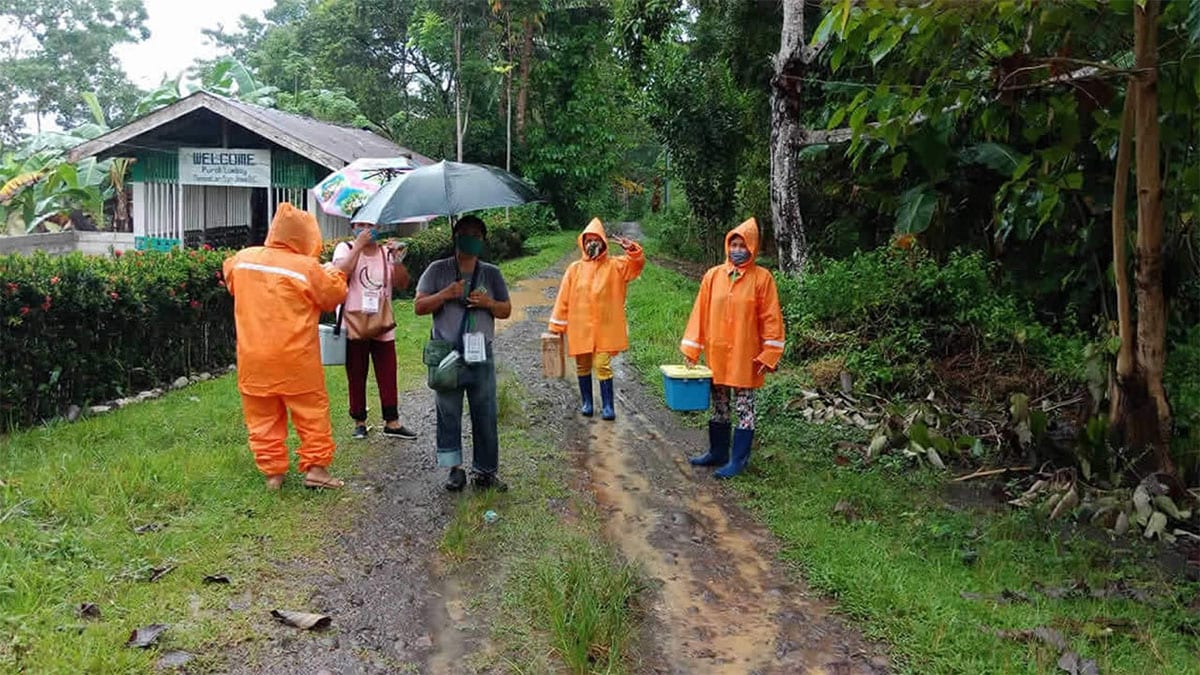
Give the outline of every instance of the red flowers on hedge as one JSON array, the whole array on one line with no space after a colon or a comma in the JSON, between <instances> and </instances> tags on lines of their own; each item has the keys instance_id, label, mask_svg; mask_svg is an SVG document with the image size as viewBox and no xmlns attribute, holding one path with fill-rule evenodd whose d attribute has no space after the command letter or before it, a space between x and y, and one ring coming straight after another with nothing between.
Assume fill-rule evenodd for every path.
<instances>
[{"instance_id":1,"label":"red flowers on hedge","mask_svg":"<svg viewBox=\"0 0 1200 675\"><path fill-rule=\"evenodd\" d=\"M105 257L76 254L55 257L44 254L0 256L0 326L0 352L5 360L0 382L0 427L24 426L55 417L72 404L84 406L123 396L167 382L184 374L226 367L235 360L232 303L219 271L228 251L198 250L188 252L137 252L133 255Z\"/></svg>"}]
</instances>

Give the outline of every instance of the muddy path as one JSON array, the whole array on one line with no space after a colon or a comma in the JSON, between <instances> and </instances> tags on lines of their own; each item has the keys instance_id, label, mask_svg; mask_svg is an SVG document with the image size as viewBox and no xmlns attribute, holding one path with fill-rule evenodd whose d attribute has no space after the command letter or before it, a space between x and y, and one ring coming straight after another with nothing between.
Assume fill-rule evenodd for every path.
<instances>
[{"instance_id":1,"label":"muddy path","mask_svg":"<svg viewBox=\"0 0 1200 675\"><path fill-rule=\"evenodd\" d=\"M579 396L573 379L543 380L538 337L545 326L563 264L513 287L514 317L500 324L496 345L499 367L520 381L528 398L556 412L538 421L570 447L576 465L565 479L593 498L606 519L604 533L615 549L642 569L647 580L644 626L637 647L636 673L884 673L891 669L883 647L867 642L835 615L832 605L815 597L777 562L777 547L769 533L737 506L727 488L686 463L686 455L702 448L702 431L686 427L617 359L617 422L584 419L573 412ZM362 509L327 548L327 560L278 563L299 588L314 588L307 609L332 614L335 629L327 634L304 634L283 626L264 625L265 638L251 648L233 648L229 660L232 673L434 673L509 672L487 641L487 617L471 611L470 599L481 583L462 569L449 575L440 563L437 545L460 497L442 490L444 471L435 467L433 406L430 391L420 389L401 395L401 419L421 435L418 441L404 442L372 437L362 472L350 478L350 488L362 494Z\"/></svg>"},{"instance_id":2,"label":"muddy path","mask_svg":"<svg viewBox=\"0 0 1200 675\"><path fill-rule=\"evenodd\" d=\"M867 642L835 615L832 605L816 597L777 563L777 546L769 532L733 503L728 491L709 476L711 471L687 464L687 452L698 452L707 441L700 431L682 429L642 387L631 383L634 375L618 364L617 377L623 383L617 397L617 421L584 425L572 434L572 444L580 453L579 463L601 509L609 516L604 529L608 539L629 559L638 561L655 590L651 600L648 633L655 636L656 673L883 673L891 671L883 648Z\"/></svg>"}]
</instances>

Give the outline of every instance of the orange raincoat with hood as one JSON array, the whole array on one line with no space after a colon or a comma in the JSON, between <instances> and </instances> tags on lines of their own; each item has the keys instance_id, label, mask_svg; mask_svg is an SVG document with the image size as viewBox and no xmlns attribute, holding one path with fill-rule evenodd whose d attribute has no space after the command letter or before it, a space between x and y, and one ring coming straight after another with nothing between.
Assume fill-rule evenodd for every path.
<instances>
[{"instance_id":1,"label":"orange raincoat with hood","mask_svg":"<svg viewBox=\"0 0 1200 675\"><path fill-rule=\"evenodd\" d=\"M626 256L609 256L607 237L601 221L594 217L577 239L582 259L571 263L564 275L549 324L550 332L567 334L569 356L599 353L618 353L628 349L627 323L625 310L627 285L641 274L646 262L640 245L635 244ZM586 234L598 235L605 244L605 248L595 259L589 258L584 246Z\"/></svg>"},{"instance_id":2,"label":"orange raincoat with hood","mask_svg":"<svg viewBox=\"0 0 1200 675\"><path fill-rule=\"evenodd\" d=\"M754 264L759 248L759 230L755 219L751 218L729 232L725 240L726 263L709 269L703 278L681 345L681 351L687 358L698 361L702 352L706 354L706 361L713 373L713 385L737 388L760 388L765 381L759 365L775 370L782 356L785 344L784 325L775 282L771 272ZM740 234L752 256L744 265L736 266L729 260L730 240Z\"/></svg>"},{"instance_id":3,"label":"orange raincoat with hood","mask_svg":"<svg viewBox=\"0 0 1200 675\"><path fill-rule=\"evenodd\" d=\"M334 446L318 336L320 312L333 310L345 299L347 288L344 272L318 263L321 237L314 215L281 202L273 220L264 246L245 248L226 260L223 267L227 288L234 297L237 344L237 374L251 446L260 470L269 475L285 474L289 465L286 444L288 410L301 438L301 472L315 466L327 466L332 459Z\"/></svg>"}]
</instances>

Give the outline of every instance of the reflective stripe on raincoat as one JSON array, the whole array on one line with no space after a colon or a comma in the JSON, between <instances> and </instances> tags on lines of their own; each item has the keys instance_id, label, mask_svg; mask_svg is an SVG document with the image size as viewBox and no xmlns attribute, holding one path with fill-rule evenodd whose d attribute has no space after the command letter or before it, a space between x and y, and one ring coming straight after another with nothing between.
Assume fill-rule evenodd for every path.
<instances>
[{"instance_id":1,"label":"reflective stripe on raincoat","mask_svg":"<svg viewBox=\"0 0 1200 675\"><path fill-rule=\"evenodd\" d=\"M275 214L265 245L243 249L225 261L223 267L227 288L234 297L237 341L237 366L239 390L246 395L262 396L302 394L325 389L317 328L321 312L334 310L345 298L347 292L346 277L340 270L320 264L317 257L321 246L321 237L315 216L283 202Z\"/></svg>"},{"instance_id":2,"label":"reflective stripe on raincoat","mask_svg":"<svg viewBox=\"0 0 1200 675\"><path fill-rule=\"evenodd\" d=\"M759 232L755 219L751 218L728 233L725 240L726 263L708 269L703 279L681 345L681 352L690 359L698 360L703 351L708 366L713 372L713 384L741 388L760 388L764 382L764 375L758 372L760 364L774 370L777 366L784 352L784 326L776 287L772 273L754 263L759 247ZM729 242L736 235L741 235L751 254L750 260L739 268L729 261Z\"/></svg>"},{"instance_id":3,"label":"reflective stripe on raincoat","mask_svg":"<svg viewBox=\"0 0 1200 675\"><path fill-rule=\"evenodd\" d=\"M602 352L615 353L628 349L627 321L625 308L627 284L639 276L645 265L643 250L636 243L626 256L609 256L607 248L607 237L600 219L594 218L576 240L581 252L581 259L572 263L565 272L549 324L549 331L556 333L566 333L569 356ZM595 234L605 242L605 249L594 259L589 258L584 247L585 234Z\"/></svg>"}]
</instances>

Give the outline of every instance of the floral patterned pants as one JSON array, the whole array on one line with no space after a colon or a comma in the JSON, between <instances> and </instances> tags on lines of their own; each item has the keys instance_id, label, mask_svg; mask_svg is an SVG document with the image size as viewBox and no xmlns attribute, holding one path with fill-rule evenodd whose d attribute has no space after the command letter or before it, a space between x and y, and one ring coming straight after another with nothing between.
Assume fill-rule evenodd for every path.
<instances>
[{"instance_id":1,"label":"floral patterned pants","mask_svg":"<svg viewBox=\"0 0 1200 675\"><path fill-rule=\"evenodd\" d=\"M712 421L721 423L730 422L731 418L730 402L732 393L734 412L737 418L736 428L753 430L755 426L755 390L748 388L732 388L713 385L711 391L713 410Z\"/></svg>"}]
</instances>

